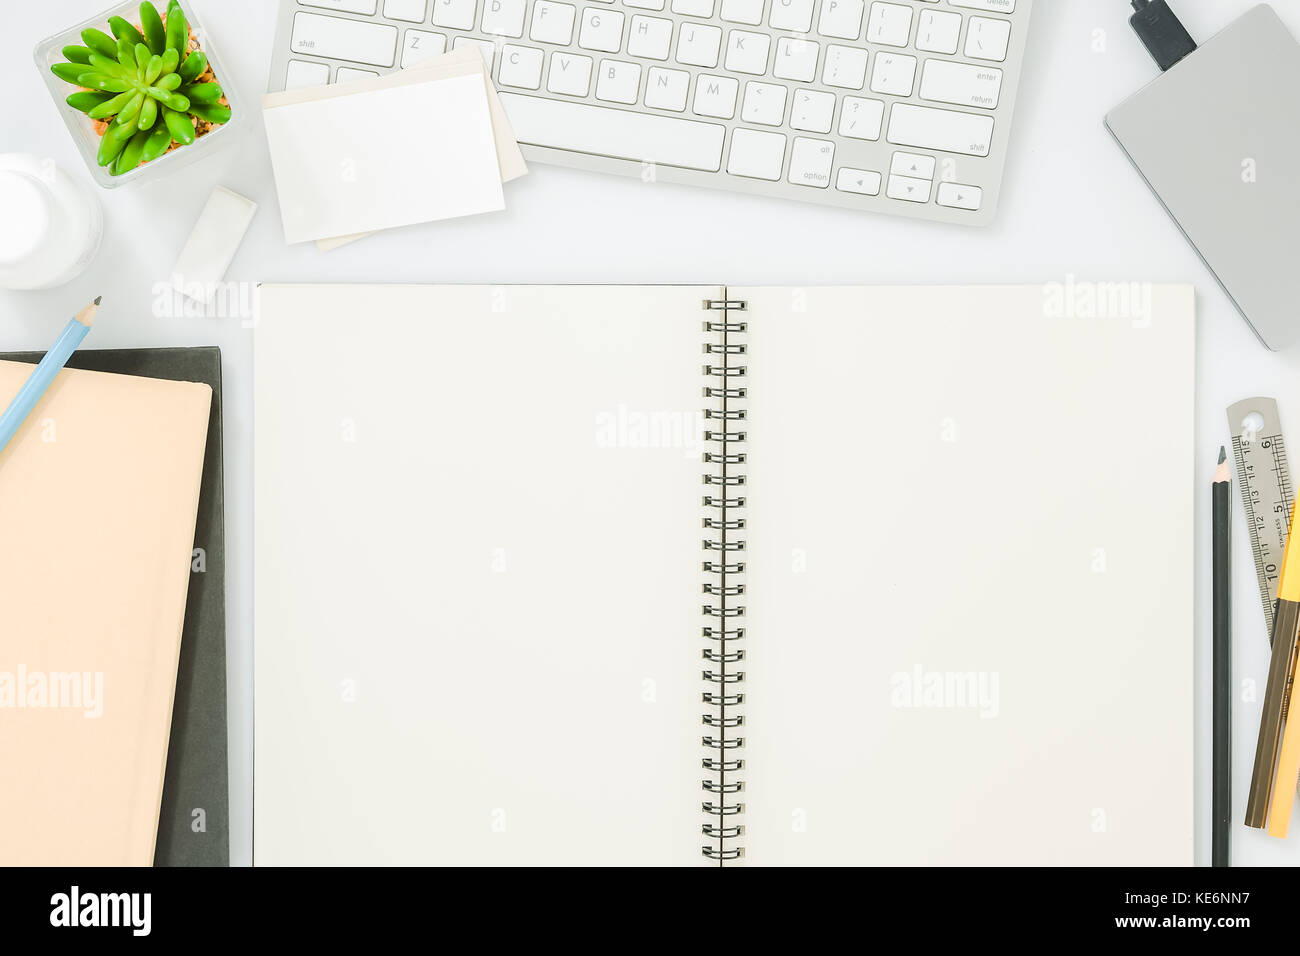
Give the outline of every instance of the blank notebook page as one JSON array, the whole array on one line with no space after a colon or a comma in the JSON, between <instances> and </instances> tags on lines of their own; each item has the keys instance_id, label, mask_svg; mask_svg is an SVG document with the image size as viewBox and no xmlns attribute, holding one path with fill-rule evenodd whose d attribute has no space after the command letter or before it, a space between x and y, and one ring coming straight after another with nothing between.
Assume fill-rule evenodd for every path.
<instances>
[{"instance_id":1,"label":"blank notebook page","mask_svg":"<svg viewBox=\"0 0 1300 956\"><path fill-rule=\"evenodd\" d=\"M1193 471L1194 303L1192 287L1132 285L1087 305L1094 288L728 289L730 297L749 299L748 516L746 806L746 861L751 864L1191 864L1193 844Z\"/></svg>"},{"instance_id":2,"label":"blank notebook page","mask_svg":"<svg viewBox=\"0 0 1300 956\"><path fill-rule=\"evenodd\" d=\"M699 863L700 747L700 448L702 300L722 294L717 287L612 288L264 286L255 341L256 491L256 620L255 860L256 864L552 864Z\"/></svg>"},{"instance_id":3,"label":"blank notebook page","mask_svg":"<svg viewBox=\"0 0 1300 956\"><path fill-rule=\"evenodd\" d=\"M0 768L0 863L8 865L151 865L153 861L211 399L209 386L65 369L0 456ZM0 361L0 407L6 406L32 371L31 365Z\"/></svg>"}]
</instances>

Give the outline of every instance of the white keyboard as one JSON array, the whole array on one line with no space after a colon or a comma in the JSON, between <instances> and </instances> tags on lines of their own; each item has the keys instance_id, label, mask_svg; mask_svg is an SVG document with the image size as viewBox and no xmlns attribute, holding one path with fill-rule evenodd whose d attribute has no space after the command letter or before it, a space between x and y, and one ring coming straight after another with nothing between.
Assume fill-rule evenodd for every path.
<instances>
[{"instance_id":1,"label":"white keyboard","mask_svg":"<svg viewBox=\"0 0 1300 956\"><path fill-rule=\"evenodd\" d=\"M401 0L283 0L270 87L274 90L337 82L394 71L467 44L480 47L525 154L532 160L959 223L984 224L994 213L1032 0Z\"/></svg>"}]
</instances>

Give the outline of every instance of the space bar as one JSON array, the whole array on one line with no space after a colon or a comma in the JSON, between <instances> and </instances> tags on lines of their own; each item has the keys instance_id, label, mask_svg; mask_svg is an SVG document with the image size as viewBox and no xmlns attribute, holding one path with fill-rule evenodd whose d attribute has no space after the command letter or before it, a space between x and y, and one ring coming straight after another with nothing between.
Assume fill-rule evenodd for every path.
<instances>
[{"instance_id":1,"label":"space bar","mask_svg":"<svg viewBox=\"0 0 1300 956\"><path fill-rule=\"evenodd\" d=\"M498 95L507 112L517 140L522 144L562 149L627 160L708 171L720 170L725 127L720 125L503 92Z\"/></svg>"}]
</instances>

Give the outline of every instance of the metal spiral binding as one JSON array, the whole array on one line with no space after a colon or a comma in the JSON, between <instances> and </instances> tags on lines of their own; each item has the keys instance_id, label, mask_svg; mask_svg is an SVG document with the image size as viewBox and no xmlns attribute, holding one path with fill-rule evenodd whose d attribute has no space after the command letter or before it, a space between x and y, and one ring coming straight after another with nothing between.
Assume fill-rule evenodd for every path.
<instances>
[{"instance_id":1,"label":"metal spiral binding","mask_svg":"<svg viewBox=\"0 0 1300 956\"><path fill-rule=\"evenodd\" d=\"M743 858L744 848L734 843L744 835L744 825L734 819L744 814L743 781L738 776L744 769L742 729L745 719L742 713L745 651L735 644L744 638L745 550L745 452L746 390L744 386L747 324L736 315L748 310L745 300L706 300L702 307L713 316L704 322L705 384L703 395L710 405L704 409L706 450L701 458L708 469L703 477L704 532L703 638L708 642L703 650L705 688L701 700L710 710L701 717L706 733L700 740L705 753L700 766L710 775L701 784L708 797L701 805L706 818L700 830L709 842L701 848L704 856L720 865Z\"/></svg>"}]
</instances>

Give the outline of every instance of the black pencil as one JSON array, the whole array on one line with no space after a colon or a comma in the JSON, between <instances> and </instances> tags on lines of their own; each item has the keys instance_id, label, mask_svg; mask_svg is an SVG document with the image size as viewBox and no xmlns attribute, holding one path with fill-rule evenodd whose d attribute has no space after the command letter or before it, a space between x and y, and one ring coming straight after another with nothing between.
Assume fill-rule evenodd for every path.
<instances>
[{"instance_id":1,"label":"black pencil","mask_svg":"<svg viewBox=\"0 0 1300 956\"><path fill-rule=\"evenodd\" d=\"M1213 516L1213 697L1212 820L1212 866L1225 867L1230 865L1231 733L1232 688L1231 663L1231 477L1225 450L1221 447L1212 486Z\"/></svg>"}]
</instances>

